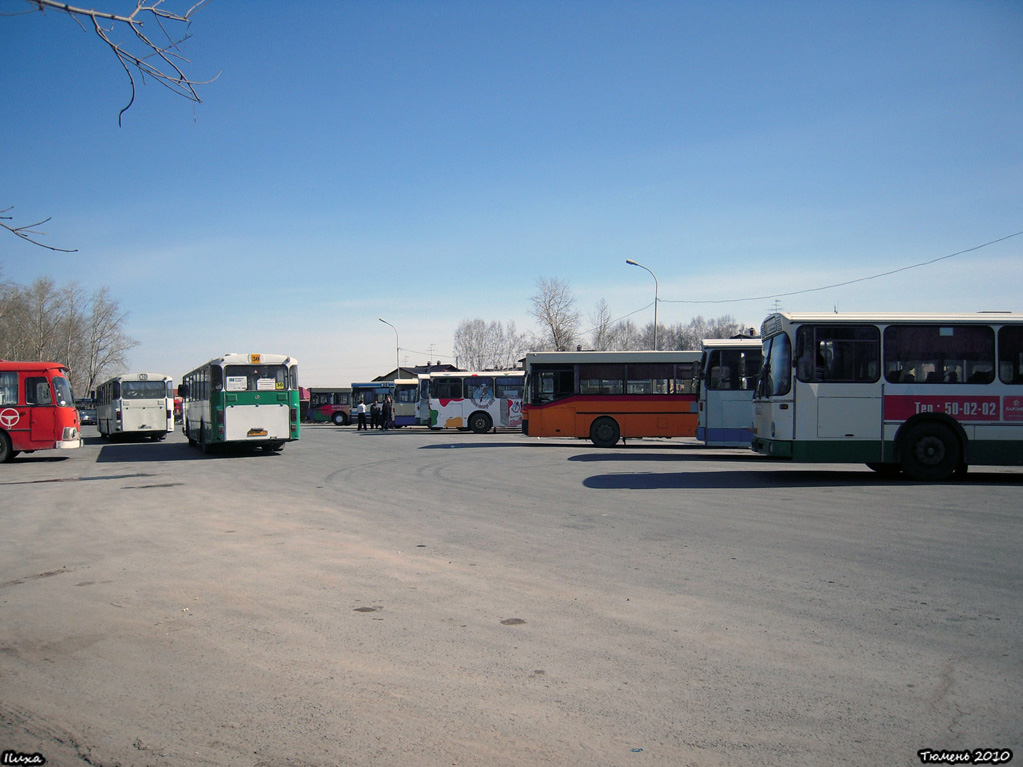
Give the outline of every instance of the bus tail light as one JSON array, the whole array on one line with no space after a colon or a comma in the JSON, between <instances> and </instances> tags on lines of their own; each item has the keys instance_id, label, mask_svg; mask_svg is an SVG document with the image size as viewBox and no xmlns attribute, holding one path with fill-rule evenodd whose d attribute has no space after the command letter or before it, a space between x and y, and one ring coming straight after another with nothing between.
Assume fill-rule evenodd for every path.
<instances>
[{"instance_id":1,"label":"bus tail light","mask_svg":"<svg viewBox=\"0 0 1023 767\"><path fill-rule=\"evenodd\" d=\"M290 427L292 431L297 427L298 419L298 411L292 408L290 411Z\"/></svg>"}]
</instances>

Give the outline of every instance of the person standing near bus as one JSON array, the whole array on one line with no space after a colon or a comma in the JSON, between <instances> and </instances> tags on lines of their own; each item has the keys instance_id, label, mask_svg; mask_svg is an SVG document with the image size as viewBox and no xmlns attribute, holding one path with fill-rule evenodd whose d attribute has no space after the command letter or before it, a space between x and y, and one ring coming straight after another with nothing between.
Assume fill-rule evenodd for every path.
<instances>
[{"instance_id":1,"label":"person standing near bus","mask_svg":"<svg viewBox=\"0 0 1023 767\"><path fill-rule=\"evenodd\" d=\"M368 430L366 418L366 407L364 402L360 402L357 408L357 430Z\"/></svg>"},{"instance_id":2,"label":"person standing near bus","mask_svg":"<svg viewBox=\"0 0 1023 767\"><path fill-rule=\"evenodd\" d=\"M382 430L388 430L393 426L392 413L393 410L390 397L387 396L381 406L381 426Z\"/></svg>"},{"instance_id":3,"label":"person standing near bus","mask_svg":"<svg viewBox=\"0 0 1023 767\"><path fill-rule=\"evenodd\" d=\"M379 401L374 401L371 406L370 423L373 430L377 429L380 424L381 406Z\"/></svg>"}]
</instances>

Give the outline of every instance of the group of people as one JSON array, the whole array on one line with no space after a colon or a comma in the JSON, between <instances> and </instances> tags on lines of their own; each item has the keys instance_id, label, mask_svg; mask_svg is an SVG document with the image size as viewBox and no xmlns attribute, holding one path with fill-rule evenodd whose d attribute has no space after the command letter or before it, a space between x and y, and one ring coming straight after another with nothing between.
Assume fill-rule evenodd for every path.
<instances>
[{"instance_id":1,"label":"group of people","mask_svg":"<svg viewBox=\"0 0 1023 767\"><path fill-rule=\"evenodd\" d=\"M394 428L393 404L389 395L383 402L375 401L368 407L364 401L359 403L356 408L357 418L357 430L379 429L386 430ZM367 425L367 412L369 416Z\"/></svg>"}]
</instances>

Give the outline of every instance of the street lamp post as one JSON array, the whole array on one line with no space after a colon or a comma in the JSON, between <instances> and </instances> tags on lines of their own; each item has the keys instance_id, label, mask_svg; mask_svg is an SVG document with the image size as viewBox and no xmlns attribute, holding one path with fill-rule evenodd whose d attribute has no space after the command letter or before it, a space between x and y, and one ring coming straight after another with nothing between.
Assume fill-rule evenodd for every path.
<instances>
[{"instance_id":1,"label":"street lamp post","mask_svg":"<svg viewBox=\"0 0 1023 767\"><path fill-rule=\"evenodd\" d=\"M381 318L378 317L379 321L390 327L394 330L396 339L396 369L395 373L396 377L400 378L400 364L399 360L400 354L400 349L398 343L398 331L392 324Z\"/></svg>"},{"instance_id":2,"label":"street lamp post","mask_svg":"<svg viewBox=\"0 0 1023 767\"><path fill-rule=\"evenodd\" d=\"M659 285L657 277L655 273L647 267L631 259L626 259L627 264L639 267L649 272L654 279L655 283L654 321L654 349L658 350L658 314L659 292Z\"/></svg>"}]
</instances>

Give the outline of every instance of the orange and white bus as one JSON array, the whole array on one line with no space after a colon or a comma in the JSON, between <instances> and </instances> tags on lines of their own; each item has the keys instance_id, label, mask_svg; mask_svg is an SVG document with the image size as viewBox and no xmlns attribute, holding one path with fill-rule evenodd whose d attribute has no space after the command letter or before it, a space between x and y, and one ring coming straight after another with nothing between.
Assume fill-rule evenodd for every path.
<instances>
[{"instance_id":1,"label":"orange and white bus","mask_svg":"<svg viewBox=\"0 0 1023 767\"><path fill-rule=\"evenodd\" d=\"M699 351L622 351L614 352L529 352L525 358L526 386L523 401L522 433L532 437L565 437L588 438L599 447L612 447L622 439L648 437L694 437L697 429L697 405L694 390L694 373L701 356Z\"/></svg>"},{"instance_id":2,"label":"orange and white bus","mask_svg":"<svg viewBox=\"0 0 1023 767\"><path fill-rule=\"evenodd\" d=\"M46 449L71 449L81 447L81 433L80 420L68 378L68 369L59 363L40 362L0 361L0 463L11 460L20 453Z\"/></svg>"},{"instance_id":3,"label":"orange and white bus","mask_svg":"<svg viewBox=\"0 0 1023 767\"><path fill-rule=\"evenodd\" d=\"M966 314L771 314L762 325L764 365L754 399L754 450L765 455L805 462L865 463L880 474L903 474L916 480L943 480L965 472L968 465L1023 465L1023 314L985 313Z\"/></svg>"}]
</instances>

